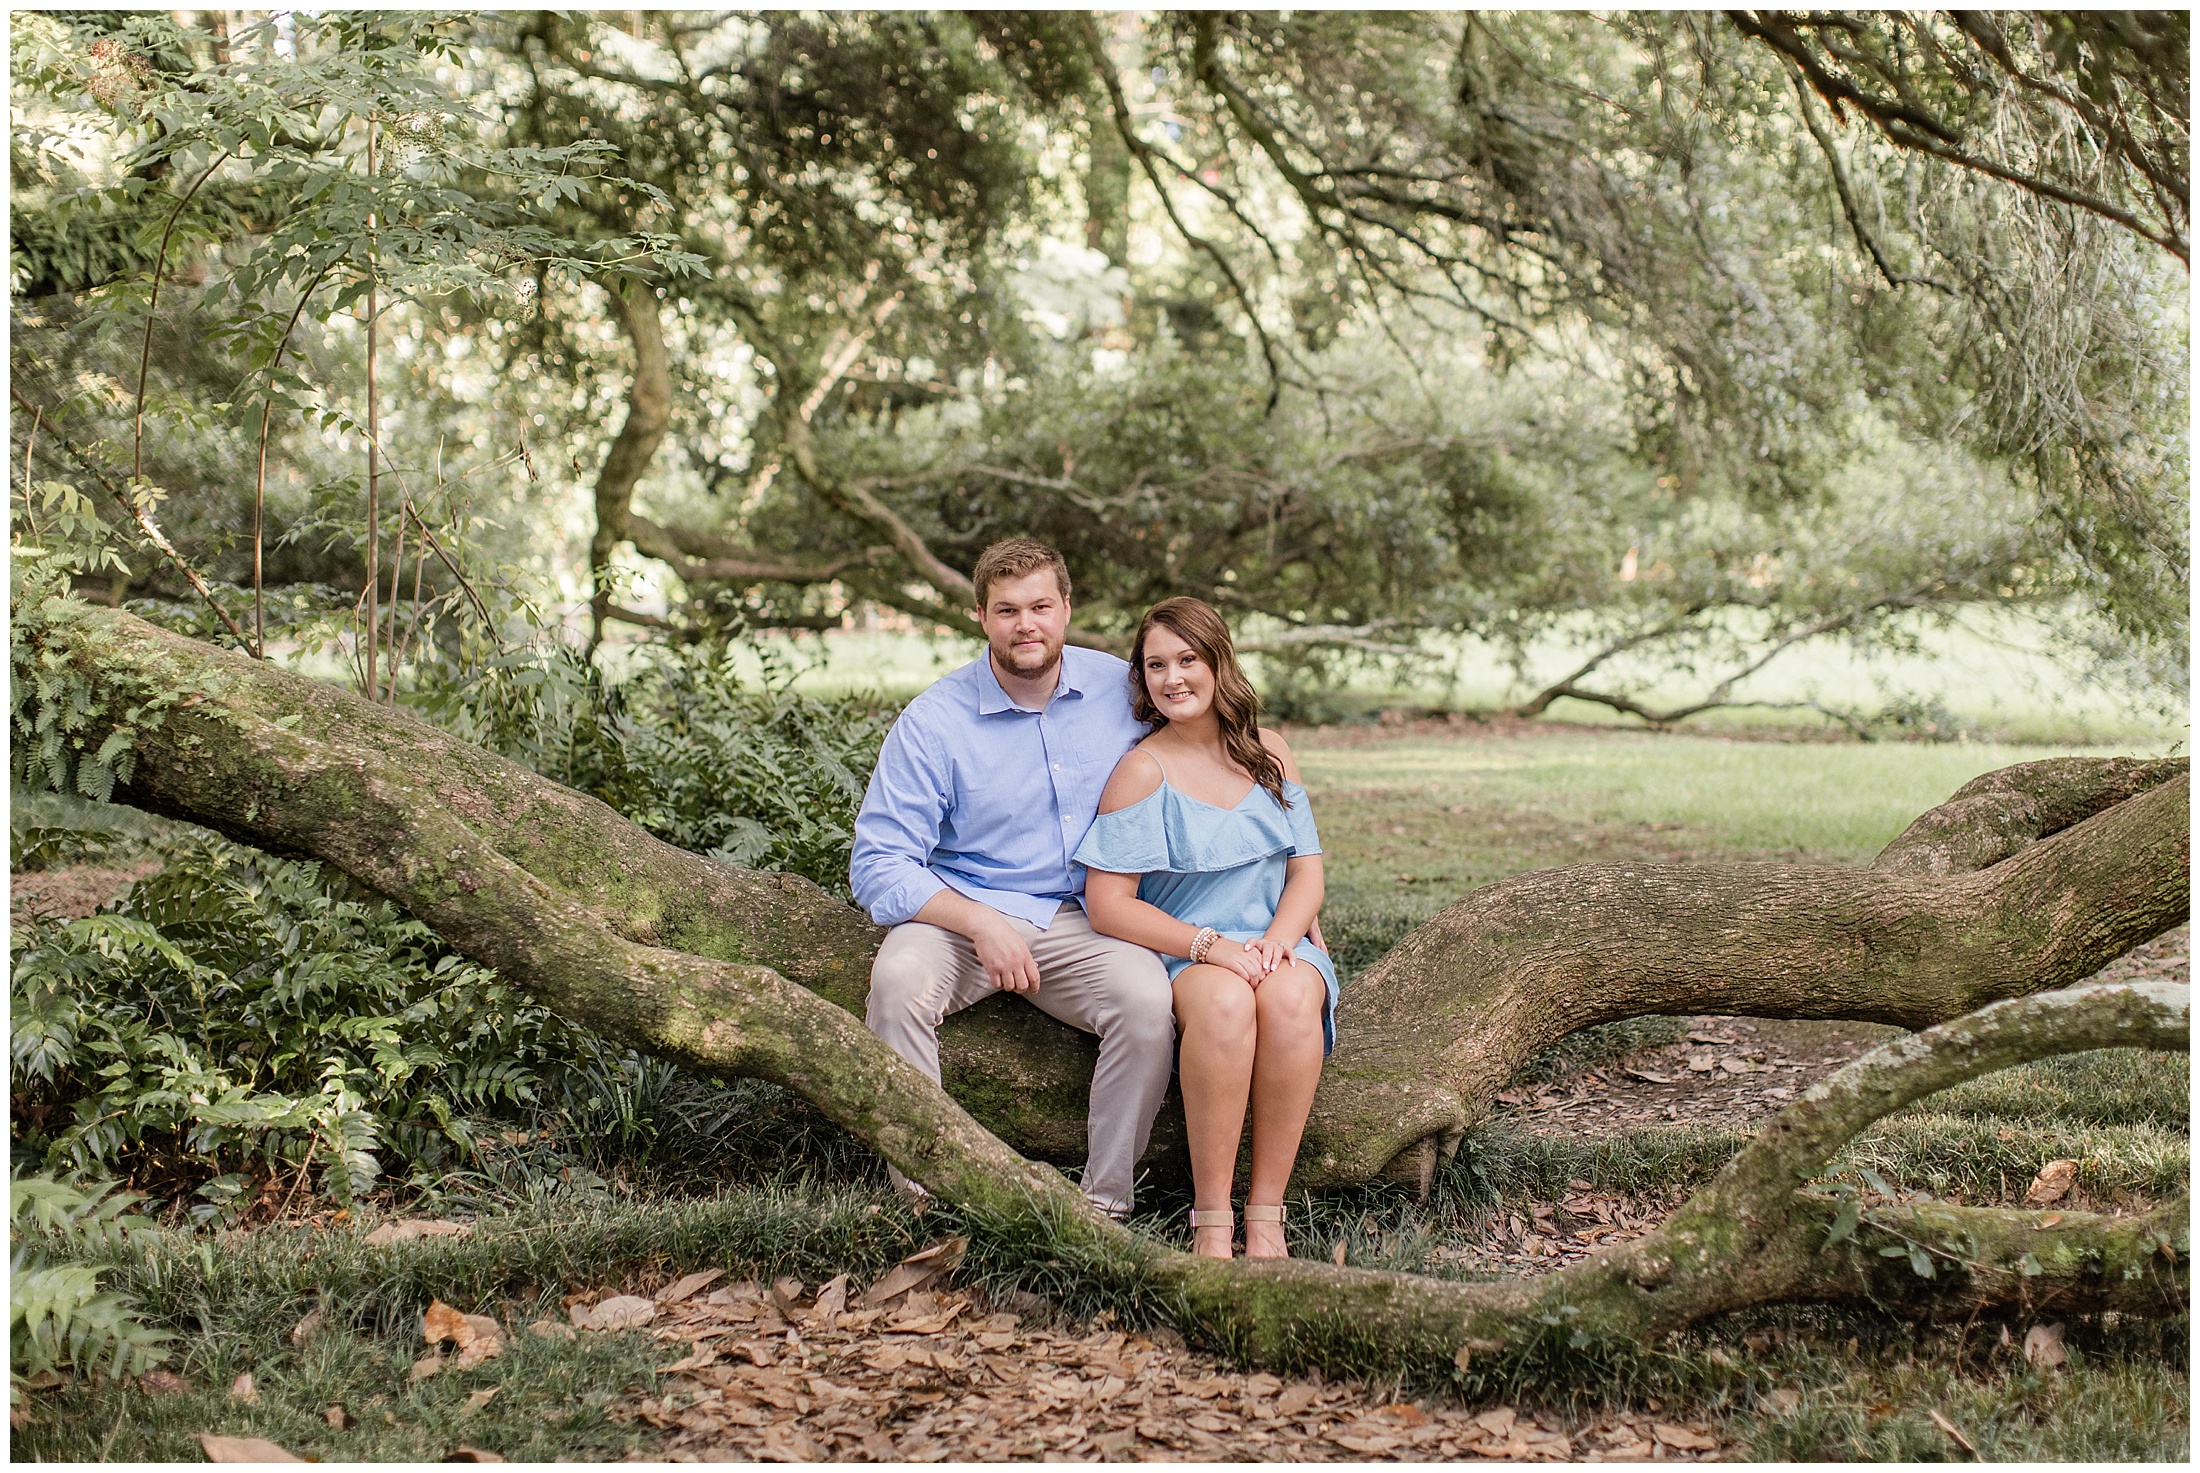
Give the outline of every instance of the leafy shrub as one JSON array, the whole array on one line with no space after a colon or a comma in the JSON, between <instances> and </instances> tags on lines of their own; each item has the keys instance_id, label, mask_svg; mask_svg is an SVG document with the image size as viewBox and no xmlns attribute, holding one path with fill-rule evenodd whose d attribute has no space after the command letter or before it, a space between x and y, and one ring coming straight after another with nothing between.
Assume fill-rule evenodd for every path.
<instances>
[{"instance_id":1,"label":"leafy shrub","mask_svg":"<svg viewBox=\"0 0 2200 1473\"><path fill-rule=\"evenodd\" d=\"M32 922L15 934L11 999L17 1146L56 1167L103 1171L172 1163L236 1169L256 1157L270 1174L320 1166L324 1188L345 1201L377 1181L384 1150L431 1167L471 1153L475 1118L519 1115L536 1097L544 1072L601 1052L603 1044L530 1003L488 971L449 952L425 926L308 864L279 860L207 836L188 841L162 873L136 885L113 910L62 925ZM202 1187L202 1219L243 1189L234 1175Z\"/></svg>"},{"instance_id":2,"label":"leafy shrub","mask_svg":"<svg viewBox=\"0 0 2200 1473\"><path fill-rule=\"evenodd\" d=\"M788 672L767 662L761 682L742 672L737 642L648 647L623 679L609 679L572 646L548 637L492 656L434 683L423 698L428 712L455 732L599 798L666 842L743 867L797 873L845 896L854 817L893 713L861 700L822 700L789 690Z\"/></svg>"},{"instance_id":3,"label":"leafy shrub","mask_svg":"<svg viewBox=\"0 0 2200 1473\"><path fill-rule=\"evenodd\" d=\"M181 827L135 809L90 801L69 793L32 792L18 788L10 793L11 869L16 872L35 872L74 864L123 862L147 852L165 832Z\"/></svg>"},{"instance_id":4,"label":"leafy shrub","mask_svg":"<svg viewBox=\"0 0 2200 1473\"><path fill-rule=\"evenodd\" d=\"M869 1159L793 1097L751 1081L727 1085L616 1046L562 1021L486 970L448 951L428 928L311 863L285 861L202 834L176 845L169 865L103 913L62 925L32 919L16 930L11 998L16 1153L55 1169L130 1173L141 1182L166 1177L200 1223L231 1218L249 1204L252 1179L319 1179L322 1190L347 1203L385 1178L394 1157L420 1186L471 1171L508 1193L533 1177L594 1181L594 1172L719 1186L730 1176L776 1177L797 1164L842 1176Z\"/></svg>"},{"instance_id":5,"label":"leafy shrub","mask_svg":"<svg viewBox=\"0 0 2200 1473\"><path fill-rule=\"evenodd\" d=\"M17 1400L26 1380L70 1368L88 1369L103 1364L113 1375L136 1374L165 1360L171 1333L144 1324L133 1297L99 1287L98 1269L71 1260L96 1247L108 1246L146 1225L129 1211L141 1198L118 1192L113 1181L74 1185L41 1175L11 1180L11 1405Z\"/></svg>"},{"instance_id":6,"label":"leafy shrub","mask_svg":"<svg viewBox=\"0 0 2200 1473\"><path fill-rule=\"evenodd\" d=\"M746 687L734 670L729 652L661 649L631 679L605 689L604 705L574 750L573 781L670 843L740 866L798 873L837 893L845 894L854 819L892 715L853 701L825 701L796 694L780 683Z\"/></svg>"}]
</instances>

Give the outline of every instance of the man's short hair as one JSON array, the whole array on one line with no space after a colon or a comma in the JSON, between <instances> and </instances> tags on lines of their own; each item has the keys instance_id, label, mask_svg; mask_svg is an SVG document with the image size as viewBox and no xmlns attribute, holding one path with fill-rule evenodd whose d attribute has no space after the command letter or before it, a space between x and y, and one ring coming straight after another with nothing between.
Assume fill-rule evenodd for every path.
<instances>
[{"instance_id":1,"label":"man's short hair","mask_svg":"<svg viewBox=\"0 0 2200 1473\"><path fill-rule=\"evenodd\" d=\"M986 607L992 586L1000 580L1019 578L1043 568L1052 568L1062 597L1066 601L1071 595L1071 578L1063 556L1052 548L1029 537L1015 537L995 542L983 549L971 574L978 607L981 611Z\"/></svg>"}]
</instances>

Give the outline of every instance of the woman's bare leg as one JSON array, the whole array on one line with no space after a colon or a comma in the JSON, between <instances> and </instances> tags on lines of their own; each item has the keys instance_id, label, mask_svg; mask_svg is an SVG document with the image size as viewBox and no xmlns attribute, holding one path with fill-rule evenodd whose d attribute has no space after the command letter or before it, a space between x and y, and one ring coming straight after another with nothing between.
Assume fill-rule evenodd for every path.
<instances>
[{"instance_id":1,"label":"woman's bare leg","mask_svg":"<svg viewBox=\"0 0 2200 1473\"><path fill-rule=\"evenodd\" d=\"M1326 998L1325 980L1311 965L1296 960L1267 977L1254 994L1257 1034L1251 1077L1252 1169L1248 1206L1280 1206L1300 1145L1323 1061L1322 1013ZM1287 1257L1286 1238L1281 1224L1247 1222L1245 1251L1250 1259Z\"/></svg>"},{"instance_id":2,"label":"woman's bare leg","mask_svg":"<svg viewBox=\"0 0 2200 1473\"><path fill-rule=\"evenodd\" d=\"M1178 1074L1184 1103L1197 1210L1227 1210L1254 1072L1257 994L1241 977L1223 968L1202 964L1185 968L1173 982L1179 1042ZM1230 1234L1223 1228L1195 1229L1194 1251L1205 1256L1232 1257Z\"/></svg>"}]
</instances>

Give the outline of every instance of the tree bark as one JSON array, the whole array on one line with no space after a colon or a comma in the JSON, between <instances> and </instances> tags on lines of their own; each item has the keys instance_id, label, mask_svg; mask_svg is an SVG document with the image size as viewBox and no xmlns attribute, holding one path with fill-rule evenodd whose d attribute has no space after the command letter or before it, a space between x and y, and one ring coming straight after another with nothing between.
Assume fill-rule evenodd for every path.
<instances>
[{"instance_id":1,"label":"tree bark","mask_svg":"<svg viewBox=\"0 0 2200 1473\"><path fill-rule=\"evenodd\" d=\"M2187 760L2060 758L2020 764L1984 774L1963 786L1944 803L1922 815L1873 859L1873 869L1888 873L1934 878L1977 871L1998 863L2030 845L2187 772Z\"/></svg>"},{"instance_id":2,"label":"tree bark","mask_svg":"<svg viewBox=\"0 0 2200 1473\"><path fill-rule=\"evenodd\" d=\"M630 281L610 291L635 352L634 377L629 393L627 415L599 471L594 495L596 525L591 544L592 596L592 638L601 640L602 625L613 596L608 577L609 562L619 543L631 539L631 503L633 491L668 430L671 404L671 381L655 287L646 281Z\"/></svg>"},{"instance_id":3,"label":"tree bark","mask_svg":"<svg viewBox=\"0 0 2200 1473\"><path fill-rule=\"evenodd\" d=\"M1581 866L1514 877L1463 896L1345 989L1338 1015L1339 1047L1323 1071L1297 1184L1318 1189L1387 1177L1423 1184L1522 1063L1580 1027L1649 1013L1702 1012L1930 1024L1999 998L2070 984L2186 918L2189 859L2184 764L2151 764L2152 787L2132 765L2065 759L1980 778L1950 800L1984 827L1976 801L1996 783L2046 801L2040 825L2105 805L1988 868L1938 878L1829 866ZM321 856L411 908L416 899L376 866L385 835L332 826L331 814L361 800L318 795L333 779L397 783L407 803L459 813L480 845L594 915L624 941L772 971L860 1018L879 932L862 914L797 877L737 870L659 842L602 804L397 712L355 713L332 687L272 668L228 674L222 654L119 613L84 611L57 633L81 668L147 684L220 678L246 710L299 716L290 740L313 735L314 784L285 784L225 718L200 731L189 762L145 765L125 796L277 851ZM1081 1161L1095 1042L1005 995L949 1019L942 1032L943 1083L987 1128L1024 1155L1067 1166ZM1157 1122L1146 1168L1172 1176L1184 1171L1182 1115L1173 1098ZM1932 810L1887 851L1915 854L1921 832L1961 837ZM224 752L217 780L186 792L171 786Z\"/></svg>"},{"instance_id":4,"label":"tree bark","mask_svg":"<svg viewBox=\"0 0 2200 1473\"><path fill-rule=\"evenodd\" d=\"M2111 1046L2184 1047L2185 987L2096 987L2013 1001L1884 1048L1811 1090L1657 1233L1536 1283L1461 1284L1303 1262L1225 1263L1172 1252L1094 1214L1060 1175L1017 1154L868 1032L853 1016L876 933L853 912L792 877L734 871L661 844L593 800L348 692L162 631L127 614L57 600L18 620L18 660L42 674L35 701L85 699L88 744L126 731L135 753L122 797L271 849L321 858L404 906L448 941L580 1025L702 1072L763 1078L793 1090L1003 1241L1031 1244L1088 1274L1143 1283L1178 1321L1264 1365L1385 1364L1422 1372L1533 1354L1554 1327L1617 1345L1723 1311L1782 1299L1870 1299L1972 1308L2023 1303L2152 1313L2183 1304L2184 1205L2119 1220L1922 1205L1868 1214L1842 1239L1837 1202L1795 1191L1850 1136L1887 1111L1979 1072L2047 1054ZM2089 819L1996 868L2017 867L2159 795L2178 796L2181 779ZM1878 1249L1925 1242L1953 1271L1914 1285ZM2094 841L2112 849L2124 835L2100 830Z\"/></svg>"},{"instance_id":5,"label":"tree bark","mask_svg":"<svg viewBox=\"0 0 2200 1473\"><path fill-rule=\"evenodd\" d=\"M1842 866L1589 864L1515 877L1460 897L1344 990L1334 1051L1313 1107L1297 1185L1333 1188L1387 1175L1422 1184L1528 1057L1594 1022L1686 1011L1784 1018L1852 1018L1919 1028L1999 999L2069 985L2186 918L2189 846L2186 766L2066 761L1980 777L1948 805L1975 814L1983 794L2020 794L2045 836L1997 863L1939 877ZM192 744L142 766L125 796L273 850L322 856L442 929L386 847L388 827L413 808L460 815L477 848L587 911L627 943L771 970L860 1019L879 928L803 879L734 869L657 841L599 802L390 710L352 710L340 690L267 667L232 671L223 654L121 614L85 609L54 631L83 669L150 688L211 678L232 692L219 709L294 715L311 776L295 778L208 703ZM1055 1164L1082 1161L1094 1041L1003 995L949 1019L941 1038L945 1086L1012 1148ZM1147 1170L1182 1172L1181 1113L1172 1103L1157 1122ZM1933 810L1887 849L1898 860L1963 838ZM387 817L360 831L346 817L385 784ZM182 711L138 743L173 740ZM447 917L455 946L469 929L462 906Z\"/></svg>"}]
</instances>

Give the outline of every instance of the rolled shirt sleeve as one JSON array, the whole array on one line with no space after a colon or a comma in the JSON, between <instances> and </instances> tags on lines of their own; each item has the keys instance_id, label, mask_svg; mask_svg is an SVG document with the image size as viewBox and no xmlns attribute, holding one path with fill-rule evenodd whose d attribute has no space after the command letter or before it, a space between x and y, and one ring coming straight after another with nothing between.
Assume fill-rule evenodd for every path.
<instances>
[{"instance_id":1,"label":"rolled shirt sleeve","mask_svg":"<svg viewBox=\"0 0 2200 1473\"><path fill-rule=\"evenodd\" d=\"M896 722L883 745L855 825L850 877L854 897L879 925L892 926L908 922L935 895L949 886L927 866L938 843L950 800L950 781L945 759L916 722Z\"/></svg>"}]
</instances>

